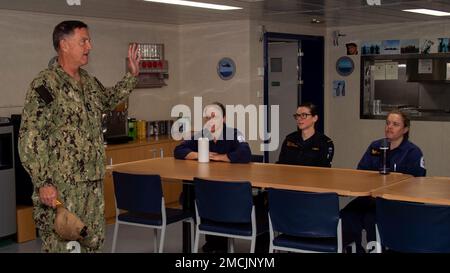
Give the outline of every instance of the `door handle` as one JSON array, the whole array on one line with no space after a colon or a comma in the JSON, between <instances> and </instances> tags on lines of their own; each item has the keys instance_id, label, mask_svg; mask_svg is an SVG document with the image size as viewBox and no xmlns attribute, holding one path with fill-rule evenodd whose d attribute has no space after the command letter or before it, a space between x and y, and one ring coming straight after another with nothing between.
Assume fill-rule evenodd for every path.
<instances>
[{"instance_id":1,"label":"door handle","mask_svg":"<svg viewBox=\"0 0 450 273\"><path fill-rule=\"evenodd\" d=\"M152 154L154 156L150 158L156 158L157 150L158 149L151 149L149 150Z\"/></svg>"}]
</instances>

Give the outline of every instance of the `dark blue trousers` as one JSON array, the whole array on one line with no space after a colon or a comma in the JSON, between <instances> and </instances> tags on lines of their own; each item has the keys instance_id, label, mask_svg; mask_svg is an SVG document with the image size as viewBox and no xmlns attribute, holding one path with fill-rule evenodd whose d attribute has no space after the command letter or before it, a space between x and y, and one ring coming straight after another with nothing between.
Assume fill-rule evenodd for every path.
<instances>
[{"instance_id":1,"label":"dark blue trousers","mask_svg":"<svg viewBox=\"0 0 450 273\"><path fill-rule=\"evenodd\" d=\"M361 245L362 231L363 229L366 230L367 242L374 241L376 240L375 222L375 199L371 197L358 197L349 203L345 208L341 210L341 215L343 231L343 243L344 247L353 242L357 243L356 244L356 251L359 253L365 253L365 248Z\"/></svg>"}]
</instances>

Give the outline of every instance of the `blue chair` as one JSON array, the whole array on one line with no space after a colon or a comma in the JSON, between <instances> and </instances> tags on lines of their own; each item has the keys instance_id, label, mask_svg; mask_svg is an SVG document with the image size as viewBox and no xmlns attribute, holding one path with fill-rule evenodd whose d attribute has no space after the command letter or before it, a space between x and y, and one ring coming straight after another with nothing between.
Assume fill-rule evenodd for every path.
<instances>
[{"instance_id":1,"label":"blue chair","mask_svg":"<svg viewBox=\"0 0 450 273\"><path fill-rule=\"evenodd\" d=\"M273 253L276 250L298 252L333 252L342 253L342 242L341 221L339 217L339 202L337 194L333 193L315 193L268 188L269 215L270 245L269 253Z\"/></svg>"},{"instance_id":2,"label":"blue chair","mask_svg":"<svg viewBox=\"0 0 450 273\"><path fill-rule=\"evenodd\" d=\"M191 223L191 231L194 227L194 220L191 214L179 209L166 208L162 190L161 179L159 175L144 175L124 173L117 172L113 172L113 180L115 189L116 207L116 220L112 248L113 254L116 249L116 243L119 226L120 224L151 228L154 229L154 251L161 253L163 252L166 228L167 225L181 221L187 221ZM161 230L159 242L159 251L157 247L157 229ZM191 234L191 243L193 240L193 234ZM122 213L120 210L126 210Z\"/></svg>"},{"instance_id":3,"label":"blue chair","mask_svg":"<svg viewBox=\"0 0 450 273\"><path fill-rule=\"evenodd\" d=\"M251 240L250 252L254 253L257 233L257 228L255 212L252 197L252 188L250 182L231 182L206 180L194 177L196 217L196 233L193 253L198 253L199 239L201 234L206 234L220 236L228 238L228 250L234 253L234 243L233 238Z\"/></svg>"},{"instance_id":4,"label":"blue chair","mask_svg":"<svg viewBox=\"0 0 450 273\"><path fill-rule=\"evenodd\" d=\"M377 252L381 253L383 249L398 252L429 253L450 253L450 206L425 204L376 198L376 222Z\"/></svg>"}]
</instances>

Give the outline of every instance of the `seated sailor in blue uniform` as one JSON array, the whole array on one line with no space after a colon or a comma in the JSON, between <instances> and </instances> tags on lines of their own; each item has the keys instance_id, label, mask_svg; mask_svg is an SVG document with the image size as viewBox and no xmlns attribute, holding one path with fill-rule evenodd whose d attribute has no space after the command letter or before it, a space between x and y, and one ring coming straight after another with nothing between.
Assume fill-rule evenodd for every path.
<instances>
[{"instance_id":1,"label":"seated sailor in blue uniform","mask_svg":"<svg viewBox=\"0 0 450 273\"><path fill-rule=\"evenodd\" d=\"M211 161L219 161L235 163L249 163L251 160L251 150L242 133L235 128L227 127L225 123L225 107L220 103L216 102L205 107L205 119L206 123L202 132L194 136L192 139L184 141L175 148L174 153L174 157L178 159L185 159L198 160L198 143L197 139L200 137L207 137L209 140L209 156Z\"/></svg>"},{"instance_id":2,"label":"seated sailor in blue uniform","mask_svg":"<svg viewBox=\"0 0 450 273\"><path fill-rule=\"evenodd\" d=\"M317 107L311 103L303 103L298 106L296 113L293 116L296 121L297 127L296 131L286 136L281 149L279 157L278 164L285 164L324 167L331 167L331 163L334 155L334 145L332 140L325 135L315 130L315 125L318 120Z\"/></svg>"},{"instance_id":3,"label":"seated sailor in blue uniform","mask_svg":"<svg viewBox=\"0 0 450 273\"><path fill-rule=\"evenodd\" d=\"M215 102L210 105L207 105L204 110L205 123L204 128L201 133L195 135L192 139L184 141L175 148L174 155L175 159L198 160L198 143L197 139L200 137L207 137L209 140L209 157L211 161L220 161L234 163L249 163L251 160L251 150L243 135L237 129L233 128L227 127L225 123L225 118L226 114L224 105L218 102ZM227 248L227 239L224 237L205 235L206 244L201 248L205 252L226 252Z\"/></svg>"},{"instance_id":4,"label":"seated sailor in blue uniform","mask_svg":"<svg viewBox=\"0 0 450 273\"><path fill-rule=\"evenodd\" d=\"M383 166L382 160L383 156L383 146L387 146L387 160L384 162L388 170L412 175L417 177L426 175L423 153L419 147L409 141L410 123L410 119L405 113L398 110L393 110L387 115L385 129L385 139L375 140L370 144L359 163L357 168L363 170L371 170L380 171ZM355 241L357 252L363 253L365 250L361 244L362 229L366 230L367 242L376 241L375 224L375 203L374 198L368 197L359 197L352 201L342 210L341 214L343 221L344 246Z\"/></svg>"}]
</instances>

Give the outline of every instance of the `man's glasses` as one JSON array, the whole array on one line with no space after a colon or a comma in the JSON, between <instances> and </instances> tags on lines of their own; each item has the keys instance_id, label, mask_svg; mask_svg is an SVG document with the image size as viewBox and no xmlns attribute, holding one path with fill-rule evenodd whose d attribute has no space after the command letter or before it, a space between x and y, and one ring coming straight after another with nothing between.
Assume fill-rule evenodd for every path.
<instances>
[{"instance_id":1,"label":"man's glasses","mask_svg":"<svg viewBox=\"0 0 450 273\"><path fill-rule=\"evenodd\" d=\"M301 114L295 113L297 114L293 114L294 119L296 119L297 121L298 118L305 119L309 116L312 116L312 114L308 113L299 113Z\"/></svg>"}]
</instances>

